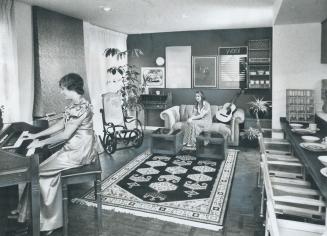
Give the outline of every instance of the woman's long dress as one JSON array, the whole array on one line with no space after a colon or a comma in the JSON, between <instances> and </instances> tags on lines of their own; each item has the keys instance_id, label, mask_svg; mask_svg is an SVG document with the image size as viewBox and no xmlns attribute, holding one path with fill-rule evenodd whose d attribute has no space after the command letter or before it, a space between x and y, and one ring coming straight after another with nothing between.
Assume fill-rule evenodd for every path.
<instances>
[{"instance_id":1,"label":"woman's long dress","mask_svg":"<svg viewBox=\"0 0 327 236\"><path fill-rule=\"evenodd\" d=\"M41 192L40 215L40 230L45 231L52 230L63 226L62 197L61 180L60 182L61 171L91 163L97 155L97 144L93 129L92 114L92 108L88 101L83 99L77 104L72 104L66 107L64 115L65 123L65 128L68 126L77 126L76 130L71 137L60 150L55 153L46 160L40 164L40 188ZM18 209L19 211L19 221L25 221L28 213L30 209L28 209L28 194L25 187ZM81 124L79 124L78 120L81 116L85 116Z\"/></svg>"},{"instance_id":2,"label":"woman's long dress","mask_svg":"<svg viewBox=\"0 0 327 236\"><path fill-rule=\"evenodd\" d=\"M194 106L192 115L198 115L202 114L203 116L202 118L197 120L193 120L190 122L185 122L182 126L182 130L184 130L184 136L183 143L188 145L189 146L195 146L196 140L196 138L201 132L212 124L211 110L210 105L207 101L204 101L203 105L201 109L196 105Z\"/></svg>"}]
</instances>

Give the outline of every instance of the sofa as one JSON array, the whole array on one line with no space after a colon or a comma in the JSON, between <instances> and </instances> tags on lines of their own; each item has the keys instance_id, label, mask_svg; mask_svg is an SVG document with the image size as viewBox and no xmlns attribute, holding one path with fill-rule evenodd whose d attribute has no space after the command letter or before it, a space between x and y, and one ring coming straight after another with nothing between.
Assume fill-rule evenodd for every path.
<instances>
[{"instance_id":1,"label":"sofa","mask_svg":"<svg viewBox=\"0 0 327 236\"><path fill-rule=\"evenodd\" d=\"M205 131L217 132L223 135L229 146L239 146L239 134L240 130L239 125L244 122L244 110L239 108L233 113L231 121L227 124L221 123L215 123L213 122L211 126ZM165 110L160 113L160 119L164 120L165 128L172 129L172 128L177 129L181 129L183 122L186 122L188 118L192 115L193 105L181 105L179 106L174 106ZM223 107L216 105L211 105L211 114L213 118L217 111Z\"/></svg>"}]
</instances>

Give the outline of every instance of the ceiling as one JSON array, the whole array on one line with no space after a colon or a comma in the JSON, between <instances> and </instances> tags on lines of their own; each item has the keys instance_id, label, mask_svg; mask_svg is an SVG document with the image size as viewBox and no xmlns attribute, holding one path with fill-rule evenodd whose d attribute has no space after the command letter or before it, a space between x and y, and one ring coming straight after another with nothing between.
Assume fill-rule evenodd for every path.
<instances>
[{"instance_id":1,"label":"ceiling","mask_svg":"<svg viewBox=\"0 0 327 236\"><path fill-rule=\"evenodd\" d=\"M81 19L102 27L129 34L181 31L218 29L268 27L272 27L273 9L273 4L274 0L19 0L31 5L35 5ZM110 7L111 11L105 12L101 7Z\"/></svg>"},{"instance_id":2,"label":"ceiling","mask_svg":"<svg viewBox=\"0 0 327 236\"><path fill-rule=\"evenodd\" d=\"M303 23L307 23L320 22L327 18L327 0L283 0L283 1L274 24L291 24L296 23L298 24Z\"/></svg>"},{"instance_id":3,"label":"ceiling","mask_svg":"<svg viewBox=\"0 0 327 236\"><path fill-rule=\"evenodd\" d=\"M275 22L277 24L320 22L327 17L327 0L18 0L33 5L35 5L67 15L84 20L96 25L123 33L132 34L200 30L223 29L242 28L272 27L274 17L277 16ZM274 14L274 5L279 3L281 7ZM110 11L104 11L103 7L111 7Z\"/></svg>"}]
</instances>

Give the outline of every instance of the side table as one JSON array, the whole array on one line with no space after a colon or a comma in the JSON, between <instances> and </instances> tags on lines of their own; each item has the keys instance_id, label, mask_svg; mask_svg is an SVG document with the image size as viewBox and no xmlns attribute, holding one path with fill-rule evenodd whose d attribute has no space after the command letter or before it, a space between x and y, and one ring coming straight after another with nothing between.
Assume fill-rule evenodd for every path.
<instances>
[{"instance_id":1,"label":"side table","mask_svg":"<svg viewBox=\"0 0 327 236\"><path fill-rule=\"evenodd\" d=\"M199 136L197 137L196 138L196 156L199 157L206 158L210 158L220 160L224 160L225 158L226 150L227 148L226 143L224 137L220 134L216 132L201 132Z\"/></svg>"},{"instance_id":2,"label":"side table","mask_svg":"<svg viewBox=\"0 0 327 236\"><path fill-rule=\"evenodd\" d=\"M183 145L183 131L181 130L177 130L171 131L170 129L162 128L158 128L158 129L151 133L151 149L152 153L158 154L162 154L175 155L182 149Z\"/></svg>"}]
</instances>

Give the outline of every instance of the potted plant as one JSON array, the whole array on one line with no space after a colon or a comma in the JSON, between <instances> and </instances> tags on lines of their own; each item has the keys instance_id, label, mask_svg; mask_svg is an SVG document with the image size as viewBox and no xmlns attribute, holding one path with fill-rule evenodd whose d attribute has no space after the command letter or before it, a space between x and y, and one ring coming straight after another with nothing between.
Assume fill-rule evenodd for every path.
<instances>
[{"instance_id":1,"label":"potted plant","mask_svg":"<svg viewBox=\"0 0 327 236\"><path fill-rule=\"evenodd\" d=\"M257 126L259 129L259 131L263 131L261 129L260 121L268 111L268 109L270 106L270 102L268 101L263 100L263 98L258 98L254 97L254 100L249 102L250 107L249 108L250 114L256 118L257 122Z\"/></svg>"},{"instance_id":2,"label":"potted plant","mask_svg":"<svg viewBox=\"0 0 327 236\"><path fill-rule=\"evenodd\" d=\"M241 136L241 140L242 140L245 146L253 147L257 147L258 145L258 139L260 134L260 130L256 128L250 127L247 129L243 131L245 132L242 132L240 136Z\"/></svg>"},{"instance_id":3,"label":"potted plant","mask_svg":"<svg viewBox=\"0 0 327 236\"><path fill-rule=\"evenodd\" d=\"M107 72L113 75L119 74L121 77L122 86L117 92L121 94L122 98L122 106L125 112L130 111L139 111L142 109L142 105L139 102L139 98L144 89L141 82L138 78L139 74L139 69L134 65L127 64L120 66L114 66L107 69ZM143 55L142 49L134 49L130 50L122 51L116 48L106 48L105 51L105 57L115 57L119 60L129 55L137 57Z\"/></svg>"},{"instance_id":4,"label":"potted plant","mask_svg":"<svg viewBox=\"0 0 327 236\"><path fill-rule=\"evenodd\" d=\"M263 100L263 98L258 98L254 97L254 100L249 102L248 104L250 105L249 109L250 113L254 115L255 117L256 118L260 118L261 120L268 111L269 106L270 108L270 102L268 101Z\"/></svg>"}]
</instances>

